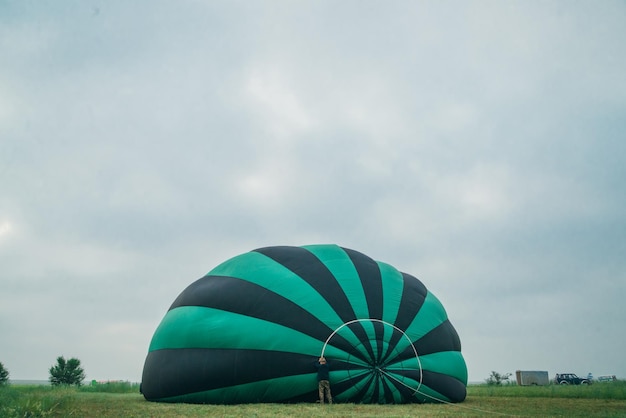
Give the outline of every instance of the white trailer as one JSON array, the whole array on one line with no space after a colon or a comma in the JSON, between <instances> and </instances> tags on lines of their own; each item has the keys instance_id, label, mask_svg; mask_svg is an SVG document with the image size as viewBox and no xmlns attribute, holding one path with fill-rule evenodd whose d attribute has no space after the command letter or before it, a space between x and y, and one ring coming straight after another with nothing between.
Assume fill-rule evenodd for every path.
<instances>
[{"instance_id":1,"label":"white trailer","mask_svg":"<svg viewBox=\"0 0 626 418\"><path fill-rule=\"evenodd\" d=\"M521 386L540 385L549 385L549 377L547 371L526 371L516 370L516 376L517 384Z\"/></svg>"}]
</instances>

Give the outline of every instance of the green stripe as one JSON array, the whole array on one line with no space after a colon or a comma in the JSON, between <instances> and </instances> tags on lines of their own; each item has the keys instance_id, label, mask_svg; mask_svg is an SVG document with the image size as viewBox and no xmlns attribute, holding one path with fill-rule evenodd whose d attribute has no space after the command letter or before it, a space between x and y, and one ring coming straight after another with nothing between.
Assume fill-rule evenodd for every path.
<instances>
[{"instance_id":1,"label":"green stripe","mask_svg":"<svg viewBox=\"0 0 626 418\"><path fill-rule=\"evenodd\" d=\"M445 310L439 300L429 291L420 310L405 332L412 341L416 341L438 326L447 319L447 316Z\"/></svg>"},{"instance_id":2,"label":"green stripe","mask_svg":"<svg viewBox=\"0 0 626 418\"><path fill-rule=\"evenodd\" d=\"M392 324L395 324L397 317L402 296L404 284L401 273L391 265L377 261L381 275L383 290L383 320Z\"/></svg>"},{"instance_id":3,"label":"green stripe","mask_svg":"<svg viewBox=\"0 0 626 418\"><path fill-rule=\"evenodd\" d=\"M368 340L367 342L361 342L360 351L367 356L368 352L365 348L365 344L369 344L372 348L375 355L377 353L378 345L376 338L374 323L373 321L360 321L367 336Z\"/></svg>"},{"instance_id":4,"label":"green stripe","mask_svg":"<svg viewBox=\"0 0 626 418\"><path fill-rule=\"evenodd\" d=\"M316 356L321 352L323 342L290 328L260 319L207 307L189 306L182 306L169 311L155 332L149 350L188 348L222 348L272 350L290 352ZM347 354L330 345L326 348L329 357L347 357Z\"/></svg>"},{"instance_id":5,"label":"green stripe","mask_svg":"<svg viewBox=\"0 0 626 418\"><path fill-rule=\"evenodd\" d=\"M419 365L415 357L395 363L392 363L385 368L390 371L400 371L404 369L412 369L419 370L420 365L423 370L444 374L453 377L466 384L467 382L467 369L461 353L457 351L447 351L419 356Z\"/></svg>"},{"instance_id":6,"label":"green stripe","mask_svg":"<svg viewBox=\"0 0 626 418\"><path fill-rule=\"evenodd\" d=\"M369 367L369 363L363 361L355 356L339 350L338 349L334 349L335 354L328 354L333 352L329 350L329 346L328 346L324 356L336 360L340 360L356 366Z\"/></svg>"},{"instance_id":7,"label":"green stripe","mask_svg":"<svg viewBox=\"0 0 626 418\"><path fill-rule=\"evenodd\" d=\"M467 376L467 368L461 353L457 351L444 351L421 356L420 357L423 370L426 370L448 375L457 379L467 385L468 374Z\"/></svg>"},{"instance_id":8,"label":"green stripe","mask_svg":"<svg viewBox=\"0 0 626 418\"><path fill-rule=\"evenodd\" d=\"M338 384L351 379L367 374L372 372L368 369L363 369L359 370L331 370L329 374L331 384Z\"/></svg>"}]
</instances>

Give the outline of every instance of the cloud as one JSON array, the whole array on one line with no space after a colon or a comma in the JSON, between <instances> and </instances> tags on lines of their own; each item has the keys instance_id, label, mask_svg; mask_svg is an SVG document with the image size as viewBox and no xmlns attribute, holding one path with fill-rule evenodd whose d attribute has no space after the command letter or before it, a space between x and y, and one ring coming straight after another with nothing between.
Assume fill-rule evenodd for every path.
<instances>
[{"instance_id":1,"label":"cloud","mask_svg":"<svg viewBox=\"0 0 626 418\"><path fill-rule=\"evenodd\" d=\"M531 3L463 3L459 2L239 4L154 2L150 5L71 3L34 8L15 2L5 5L0 22L0 248L0 330L8 342L3 361L15 378L46 378L46 370L59 354L83 357L89 377L138 380L151 334L172 301L187 285L224 260L257 247L285 244L335 243L356 249L418 277L440 298L460 333L473 382L485 379L493 368L505 373L524 367L585 373L589 371L624 375L618 356L626 341L613 332L624 312L619 297L624 274L624 193L624 100L626 96L623 4L611 2L563 7L558 1L537 7ZM554 344L555 338L580 340L582 349L568 357ZM614 351L585 341L610 340Z\"/></svg>"}]
</instances>

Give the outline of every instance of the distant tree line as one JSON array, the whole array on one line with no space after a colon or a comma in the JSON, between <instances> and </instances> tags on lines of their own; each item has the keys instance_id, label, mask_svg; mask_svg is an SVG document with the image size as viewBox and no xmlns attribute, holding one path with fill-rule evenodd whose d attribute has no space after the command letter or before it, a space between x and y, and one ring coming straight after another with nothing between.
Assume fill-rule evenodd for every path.
<instances>
[{"instance_id":1,"label":"distant tree line","mask_svg":"<svg viewBox=\"0 0 626 418\"><path fill-rule=\"evenodd\" d=\"M67 360L62 356L58 356L56 364L50 367L49 372L49 381L53 386L64 385L73 385L80 386L85 378L86 376L80 362L77 358L71 358ZM9 372L0 361L0 386L9 384Z\"/></svg>"}]
</instances>

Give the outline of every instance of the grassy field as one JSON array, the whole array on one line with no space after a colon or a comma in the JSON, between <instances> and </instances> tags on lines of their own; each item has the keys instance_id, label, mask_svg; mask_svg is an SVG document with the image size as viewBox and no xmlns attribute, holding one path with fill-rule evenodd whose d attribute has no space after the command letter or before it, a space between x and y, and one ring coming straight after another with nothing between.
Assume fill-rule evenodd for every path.
<instances>
[{"instance_id":1,"label":"grassy field","mask_svg":"<svg viewBox=\"0 0 626 418\"><path fill-rule=\"evenodd\" d=\"M306 416L329 417L403 417L426 416L509 416L626 417L626 382L620 381L585 386L569 386L523 387L512 385L499 386L469 385L467 401L459 404L366 405L348 404L321 405L312 403L290 405L278 404L214 405L167 404L147 402L138 392L137 386L126 383L66 388L45 386L14 386L0 387L0 417L117 417L302 417Z\"/></svg>"}]
</instances>

